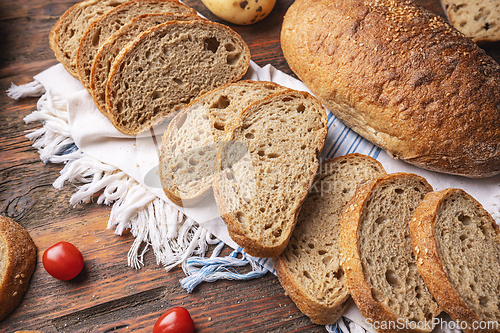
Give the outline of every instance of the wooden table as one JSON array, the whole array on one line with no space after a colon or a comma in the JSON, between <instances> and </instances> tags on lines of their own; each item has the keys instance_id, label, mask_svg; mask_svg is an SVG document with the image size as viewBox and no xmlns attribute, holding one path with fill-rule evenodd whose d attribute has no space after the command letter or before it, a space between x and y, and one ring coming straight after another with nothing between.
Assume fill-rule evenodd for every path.
<instances>
[{"instance_id":1,"label":"wooden table","mask_svg":"<svg viewBox=\"0 0 500 333\"><path fill-rule=\"evenodd\" d=\"M136 270L127 266L127 253L134 239L129 233L121 237L106 229L110 207L89 203L71 207L68 201L75 188L67 183L60 191L51 186L63 165L42 163L36 150L25 136L26 131L40 127L40 124L25 124L23 118L36 108L37 98L29 98L18 101L11 100L4 92L12 83L23 84L31 81L33 76L57 63L48 43L48 34L58 17L76 1L69 0L0 0L0 91L0 214L13 218L29 231L38 248L38 262L28 290L21 305L0 323L0 332L12 332L23 329L36 329L46 332L88 332L133 331L150 332L157 318L167 309L174 306L184 306L192 313L198 332L325 332L324 327L315 325L301 313L285 294L276 277L269 273L262 278L241 282L222 281L202 284L190 294L180 287L179 281L184 275L180 267L167 274L161 266L157 266L151 250L146 256L144 269ZM270 64L287 73L293 75L282 55L279 42L279 36L283 15L293 0L278 0L272 14L260 23L250 26L230 26L240 33L251 49L252 59L260 65ZM78 246L85 257L85 270L74 280L67 282L58 281L47 274L41 263L41 255L51 245L60 240L67 240ZM206 9L200 0L185 0L187 4L213 21L220 21ZM500 43L483 46L496 60L500 62ZM421 0L424 5L442 15L442 11L436 0ZM228 254L231 250L226 248L223 253Z\"/></svg>"}]
</instances>

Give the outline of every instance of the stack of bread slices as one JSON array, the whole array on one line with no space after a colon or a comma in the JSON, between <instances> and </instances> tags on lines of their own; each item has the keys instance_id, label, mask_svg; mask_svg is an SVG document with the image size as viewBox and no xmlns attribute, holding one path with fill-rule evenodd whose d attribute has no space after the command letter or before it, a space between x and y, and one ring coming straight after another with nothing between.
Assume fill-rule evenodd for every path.
<instances>
[{"instance_id":1,"label":"stack of bread slices","mask_svg":"<svg viewBox=\"0 0 500 333\"><path fill-rule=\"evenodd\" d=\"M124 134L135 135L148 129L185 106L192 100L204 93L240 79L247 71L250 59L249 48L238 34L226 26L203 19L192 9L176 0L87 0L76 4L63 14L51 31L49 39L56 56L70 74L79 79L92 96L98 109Z\"/></svg>"}]
</instances>

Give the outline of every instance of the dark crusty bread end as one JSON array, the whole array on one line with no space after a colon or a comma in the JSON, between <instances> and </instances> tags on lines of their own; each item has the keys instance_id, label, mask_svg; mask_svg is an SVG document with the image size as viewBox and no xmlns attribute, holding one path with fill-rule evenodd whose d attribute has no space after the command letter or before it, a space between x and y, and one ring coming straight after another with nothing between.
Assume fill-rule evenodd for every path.
<instances>
[{"instance_id":1,"label":"dark crusty bread end","mask_svg":"<svg viewBox=\"0 0 500 333\"><path fill-rule=\"evenodd\" d=\"M33 241L27 231L20 225L11 219L0 215L0 321L11 312L19 305L28 286L29 279L34 271L36 263L37 250Z\"/></svg>"},{"instance_id":2,"label":"dark crusty bread end","mask_svg":"<svg viewBox=\"0 0 500 333\"><path fill-rule=\"evenodd\" d=\"M418 269L427 286L440 306L455 320L467 323L469 328L465 332L500 332L500 229L491 216L474 198L462 190L451 188L427 194L424 200L416 210L410 224L411 236ZM490 322L490 326L478 326L476 331L473 325L486 324Z\"/></svg>"}]
</instances>

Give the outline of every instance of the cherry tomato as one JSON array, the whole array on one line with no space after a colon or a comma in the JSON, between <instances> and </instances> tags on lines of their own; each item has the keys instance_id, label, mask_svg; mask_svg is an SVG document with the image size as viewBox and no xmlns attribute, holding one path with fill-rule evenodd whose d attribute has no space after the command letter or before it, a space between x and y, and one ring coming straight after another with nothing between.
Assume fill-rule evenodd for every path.
<instances>
[{"instance_id":1,"label":"cherry tomato","mask_svg":"<svg viewBox=\"0 0 500 333\"><path fill-rule=\"evenodd\" d=\"M58 242L47 249L43 255L43 265L46 271L52 276L57 279L65 281L70 280L77 276L83 268L84 263L83 256L76 246L68 242Z\"/></svg>"},{"instance_id":2,"label":"cherry tomato","mask_svg":"<svg viewBox=\"0 0 500 333\"><path fill-rule=\"evenodd\" d=\"M181 307L173 307L164 313L156 322L153 329L153 333L193 333L195 329L194 323L189 313L185 308Z\"/></svg>"}]
</instances>

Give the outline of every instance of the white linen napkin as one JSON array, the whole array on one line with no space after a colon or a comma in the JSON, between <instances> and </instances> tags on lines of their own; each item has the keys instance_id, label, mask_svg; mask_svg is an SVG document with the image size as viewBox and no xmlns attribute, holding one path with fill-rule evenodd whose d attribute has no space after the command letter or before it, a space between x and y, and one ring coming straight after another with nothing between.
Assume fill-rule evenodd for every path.
<instances>
[{"instance_id":1,"label":"white linen napkin","mask_svg":"<svg viewBox=\"0 0 500 333\"><path fill-rule=\"evenodd\" d=\"M135 137L125 135L116 130L108 119L100 113L94 104L91 96L78 81L66 72L63 66L59 64L41 73L34 78L47 89L67 97L70 129L71 136L78 147L89 156L120 169L166 202L170 202L163 192L156 172L158 165L158 148L167 123L160 124L151 131ZM471 179L437 173L421 169L394 159L346 127L328 111L329 129L322 158L330 158L354 152L364 153L373 157L380 161L388 173L403 171L410 172L423 176L437 190L451 187L462 188L477 199L500 225L500 176L482 179ZM229 236L226 228L218 213L213 198L208 198L194 208L176 207L234 249L238 246ZM269 65L262 68L252 62L245 79L271 81L287 87L310 92L303 83ZM352 301L344 315L373 333ZM273 271L272 262L266 259L262 264Z\"/></svg>"}]
</instances>

